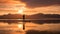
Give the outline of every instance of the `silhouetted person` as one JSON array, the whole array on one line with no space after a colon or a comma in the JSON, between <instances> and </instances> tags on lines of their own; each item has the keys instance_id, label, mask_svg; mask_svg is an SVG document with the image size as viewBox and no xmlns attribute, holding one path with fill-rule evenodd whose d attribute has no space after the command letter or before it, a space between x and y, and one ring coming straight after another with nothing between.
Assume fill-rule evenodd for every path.
<instances>
[{"instance_id":1,"label":"silhouetted person","mask_svg":"<svg viewBox=\"0 0 60 34\"><path fill-rule=\"evenodd\" d=\"M23 30L25 30L25 14L23 14Z\"/></svg>"}]
</instances>

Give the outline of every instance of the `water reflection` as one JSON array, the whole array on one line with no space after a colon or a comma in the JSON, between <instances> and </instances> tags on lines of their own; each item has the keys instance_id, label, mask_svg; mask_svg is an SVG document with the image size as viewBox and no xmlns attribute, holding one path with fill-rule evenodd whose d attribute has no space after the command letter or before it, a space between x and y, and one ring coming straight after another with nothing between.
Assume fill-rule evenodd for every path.
<instances>
[{"instance_id":1,"label":"water reflection","mask_svg":"<svg viewBox=\"0 0 60 34\"><path fill-rule=\"evenodd\" d=\"M35 32L34 30L37 30L38 34L40 34L42 30L43 31L46 32L44 31L56 32L60 32L60 23L51 24L53 23L49 24L45 23L44 24L40 24L36 22L24 22L26 23L25 26L26 30L25 28L25 33L23 30L21 26L22 26L23 22L17 22L19 23L15 22L17 23L13 22L10 22L13 24L9 24L6 22L7 23L3 22L0 22L0 34L29 34L29 30L33 30L32 31ZM36 25L36 23L37 23L37 24ZM18 28L18 26L19 26L19 27ZM39 31L39 32L38 33L38 31ZM32 33L31 32L31 34L32 34ZM34 33L33 32L33 34L34 34Z\"/></svg>"},{"instance_id":2,"label":"water reflection","mask_svg":"<svg viewBox=\"0 0 60 34\"><path fill-rule=\"evenodd\" d=\"M30 19L32 20L27 19L29 20L24 20L26 22L30 22L38 24L50 23L60 23L60 20L36 20ZM7 24L16 23L22 22L24 21L21 19L10 19L12 20L7 19L4 19L0 20L0 22L9 23Z\"/></svg>"},{"instance_id":3,"label":"water reflection","mask_svg":"<svg viewBox=\"0 0 60 34\"><path fill-rule=\"evenodd\" d=\"M29 30L25 32L27 33L25 34L60 34L60 32L55 32L47 31L43 31L33 30Z\"/></svg>"},{"instance_id":4,"label":"water reflection","mask_svg":"<svg viewBox=\"0 0 60 34\"><path fill-rule=\"evenodd\" d=\"M20 32L9 30L0 30L0 34L26 34L24 32Z\"/></svg>"}]
</instances>

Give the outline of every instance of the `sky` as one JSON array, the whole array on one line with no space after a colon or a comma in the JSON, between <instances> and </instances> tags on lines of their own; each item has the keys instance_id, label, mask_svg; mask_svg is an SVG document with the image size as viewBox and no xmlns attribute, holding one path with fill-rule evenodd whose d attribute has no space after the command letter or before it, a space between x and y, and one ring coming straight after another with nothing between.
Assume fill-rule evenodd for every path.
<instances>
[{"instance_id":1,"label":"sky","mask_svg":"<svg viewBox=\"0 0 60 34\"><path fill-rule=\"evenodd\" d=\"M27 9L24 10L24 14L30 15L39 13L50 14L60 14L60 0L0 0L0 15L5 14L11 13L12 14L18 14L18 11L21 10L21 7L25 7Z\"/></svg>"}]
</instances>

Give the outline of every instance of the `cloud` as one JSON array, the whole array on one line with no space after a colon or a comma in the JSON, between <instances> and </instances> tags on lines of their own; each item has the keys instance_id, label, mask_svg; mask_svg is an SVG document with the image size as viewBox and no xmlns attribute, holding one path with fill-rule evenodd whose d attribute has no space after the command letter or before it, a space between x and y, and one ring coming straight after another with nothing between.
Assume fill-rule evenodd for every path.
<instances>
[{"instance_id":1,"label":"cloud","mask_svg":"<svg viewBox=\"0 0 60 34\"><path fill-rule=\"evenodd\" d=\"M36 7L42 7L54 5L60 5L60 0L21 0L19 1L23 2L27 4L27 7L35 8Z\"/></svg>"},{"instance_id":2,"label":"cloud","mask_svg":"<svg viewBox=\"0 0 60 34\"><path fill-rule=\"evenodd\" d=\"M24 4L18 1L12 0L0 0L0 10L17 10L21 7L25 5Z\"/></svg>"}]
</instances>

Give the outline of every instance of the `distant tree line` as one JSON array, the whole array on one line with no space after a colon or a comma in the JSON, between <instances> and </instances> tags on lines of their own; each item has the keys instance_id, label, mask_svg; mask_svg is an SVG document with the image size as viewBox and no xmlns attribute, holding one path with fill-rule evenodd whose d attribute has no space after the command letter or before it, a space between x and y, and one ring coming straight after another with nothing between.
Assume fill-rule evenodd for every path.
<instances>
[{"instance_id":1,"label":"distant tree line","mask_svg":"<svg viewBox=\"0 0 60 34\"><path fill-rule=\"evenodd\" d=\"M60 15L58 14L49 14L37 13L39 14L29 15L25 15L25 18L28 19L28 18L31 19L36 19L47 18L60 18ZM0 19L22 19L23 17L23 15L19 14L8 14L6 15L0 15Z\"/></svg>"}]
</instances>

